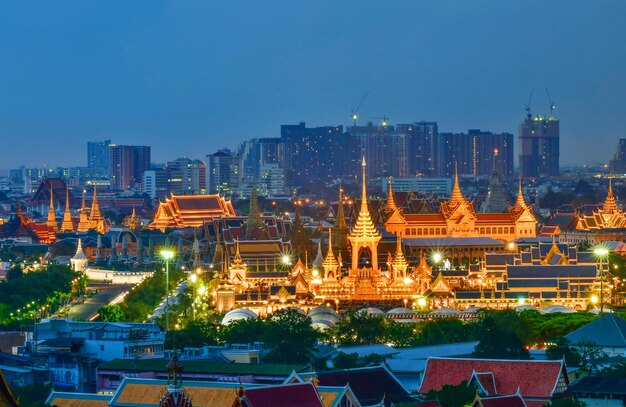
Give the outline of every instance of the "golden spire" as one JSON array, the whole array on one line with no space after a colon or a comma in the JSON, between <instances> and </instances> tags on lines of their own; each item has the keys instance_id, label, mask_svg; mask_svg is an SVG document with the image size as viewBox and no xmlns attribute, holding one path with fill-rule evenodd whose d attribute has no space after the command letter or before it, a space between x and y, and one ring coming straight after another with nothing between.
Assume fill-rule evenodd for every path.
<instances>
[{"instance_id":1,"label":"golden spire","mask_svg":"<svg viewBox=\"0 0 626 407\"><path fill-rule=\"evenodd\" d=\"M517 199L515 204L515 208L518 209L526 209L527 205L524 198L522 186L522 178L520 177L518 184L518 190Z\"/></svg>"},{"instance_id":2,"label":"golden spire","mask_svg":"<svg viewBox=\"0 0 626 407\"><path fill-rule=\"evenodd\" d=\"M339 188L339 202L337 211L337 215L334 226L336 229L340 229L345 230L347 227L344 211L343 204L343 199L342 194L343 190L341 186Z\"/></svg>"},{"instance_id":3,"label":"golden spire","mask_svg":"<svg viewBox=\"0 0 626 407\"><path fill-rule=\"evenodd\" d=\"M408 266L408 262L403 254L401 238L398 233L397 238L396 251L393 263L394 270L398 270L406 271Z\"/></svg>"},{"instance_id":4,"label":"golden spire","mask_svg":"<svg viewBox=\"0 0 626 407\"><path fill-rule=\"evenodd\" d=\"M612 185L612 180L613 179L609 178L609 187L608 192L603 208L603 213L608 214L612 214L617 212L618 208L616 200L613 194Z\"/></svg>"},{"instance_id":5,"label":"golden spire","mask_svg":"<svg viewBox=\"0 0 626 407\"><path fill-rule=\"evenodd\" d=\"M235 256L233 260L233 266L237 267L241 267L243 265L243 261L241 256L240 254L239 239L237 239L236 242L236 251Z\"/></svg>"},{"instance_id":6,"label":"golden spire","mask_svg":"<svg viewBox=\"0 0 626 407\"><path fill-rule=\"evenodd\" d=\"M452 193L450 197L449 204L452 205L460 203L465 200L464 199L464 198L461 191L459 183L458 174L458 163L455 163L455 176L454 185Z\"/></svg>"},{"instance_id":7,"label":"golden spire","mask_svg":"<svg viewBox=\"0 0 626 407\"><path fill-rule=\"evenodd\" d=\"M66 199L65 210L61 226L61 231L64 232L73 232L74 230L74 226L72 220L70 208L69 187L70 186L66 185Z\"/></svg>"},{"instance_id":8,"label":"golden spire","mask_svg":"<svg viewBox=\"0 0 626 407\"><path fill-rule=\"evenodd\" d=\"M95 229L96 226L95 223L101 220L102 218L100 211L99 204L97 200L97 193L96 186L94 183L94 189L92 205L90 215L90 219L89 219Z\"/></svg>"},{"instance_id":9,"label":"golden spire","mask_svg":"<svg viewBox=\"0 0 626 407\"><path fill-rule=\"evenodd\" d=\"M356 223L352 229L350 235L351 238L357 237L358 238L368 237L380 239L380 235L373 222L368 208L366 186L366 166L365 159L363 156L362 163L362 175L363 179L362 184L362 191L361 206Z\"/></svg>"},{"instance_id":10,"label":"golden spire","mask_svg":"<svg viewBox=\"0 0 626 407\"><path fill-rule=\"evenodd\" d=\"M50 192L50 200L49 198L50 203L48 216L47 221L47 226L51 228L52 230L57 231L58 229L54 208L53 193L52 182L48 179L48 184Z\"/></svg>"},{"instance_id":11,"label":"golden spire","mask_svg":"<svg viewBox=\"0 0 626 407\"><path fill-rule=\"evenodd\" d=\"M327 255L322 263L322 267L324 268L326 275L330 271L335 271L339 265L336 259L332 250L332 232L330 227L328 230L328 235L329 243Z\"/></svg>"},{"instance_id":12,"label":"golden spire","mask_svg":"<svg viewBox=\"0 0 626 407\"><path fill-rule=\"evenodd\" d=\"M388 198L386 208L387 213L392 213L398 210L397 204L396 204L392 186L393 177L389 177L388 180L389 187L388 192Z\"/></svg>"},{"instance_id":13,"label":"golden spire","mask_svg":"<svg viewBox=\"0 0 626 407\"><path fill-rule=\"evenodd\" d=\"M87 210L85 204L85 191L83 190L81 207L80 210L79 221L77 229L78 232L88 232L90 228L89 220L88 219L87 214Z\"/></svg>"}]
</instances>

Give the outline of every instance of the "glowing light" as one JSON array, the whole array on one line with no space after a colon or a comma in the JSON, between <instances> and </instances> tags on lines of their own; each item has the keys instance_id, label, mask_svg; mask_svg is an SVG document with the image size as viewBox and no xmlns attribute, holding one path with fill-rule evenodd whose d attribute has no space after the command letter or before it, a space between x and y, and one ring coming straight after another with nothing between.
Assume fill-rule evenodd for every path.
<instances>
[{"instance_id":1,"label":"glowing light","mask_svg":"<svg viewBox=\"0 0 626 407\"><path fill-rule=\"evenodd\" d=\"M201 296L203 296L206 292L207 291L205 286L200 286L198 289L198 294Z\"/></svg>"},{"instance_id":2,"label":"glowing light","mask_svg":"<svg viewBox=\"0 0 626 407\"><path fill-rule=\"evenodd\" d=\"M174 258L174 252L170 250L161 250L160 253L161 257L166 260L170 260L170 259Z\"/></svg>"},{"instance_id":3,"label":"glowing light","mask_svg":"<svg viewBox=\"0 0 626 407\"><path fill-rule=\"evenodd\" d=\"M426 300L426 299L422 297L418 299L417 302L420 307L422 307L426 306L427 301Z\"/></svg>"},{"instance_id":4,"label":"glowing light","mask_svg":"<svg viewBox=\"0 0 626 407\"><path fill-rule=\"evenodd\" d=\"M190 279L191 282L195 284L197 281L197 276L194 272L194 274L191 274Z\"/></svg>"},{"instance_id":5,"label":"glowing light","mask_svg":"<svg viewBox=\"0 0 626 407\"><path fill-rule=\"evenodd\" d=\"M290 257L287 255L283 255L282 258L282 262L287 265L290 263Z\"/></svg>"},{"instance_id":6,"label":"glowing light","mask_svg":"<svg viewBox=\"0 0 626 407\"><path fill-rule=\"evenodd\" d=\"M597 304L599 300L598 296L594 294L594 295L591 296L590 300L592 304Z\"/></svg>"},{"instance_id":7,"label":"glowing light","mask_svg":"<svg viewBox=\"0 0 626 407\"><path fill-rule=\"evenodd\" d=\"M407 277L404 278L404 283L405 285L409 285L413 283L413 280L411 278Z\"/></svg>"},{"instance_id":8,"label":"glowing light","mask_svg":"<svg viewBox=\"0 0 626 407\"><path fill-rule=\"evenodd\" d=\"M508 245L509 250L514 250L515 248L515 243L513 242L509 242Z\"/></svg>"},{"instance_id":9,"label":"glowing light","mask_svg":"<svg viewBox=\"0 0 626 407\"><path fill-rule=\"evenodd\" d=\"M433 252L432 258L435 263L439 263L442 259L442 254L439 252L435 252L434 254Z\"/></svg>"},{"instance_id":10,"label":"glowing light","mask_svg":"<svg viewBox=\"0 0 626 407\"><path fill-rule=\"evenodd\" d=\"M319 273L320 272L316 269L313 269L312 274L314 277L318 277Z\"/></svg>"},{"instance_id":11,"label":"glowing light","mask_svg":"<svg viewBox=\"0 0 626 407\"><path fill-rule=\"evenodd\" d=\"M608 255L609 252L607 248L603 247L599 247L595 249L594 250L594 254L597 256L604 256Z\"/></svg>"},{"instance_id":12,"label":"glowing light","mask_svg":"<svg viewBox=\"0 0 626 407\"><path fill-rule=\"evenodd\" d=\"M525 301L525 299L521 297L517 299L517 302L519 306L524 305Z\"/></svg>"}]
</instances>

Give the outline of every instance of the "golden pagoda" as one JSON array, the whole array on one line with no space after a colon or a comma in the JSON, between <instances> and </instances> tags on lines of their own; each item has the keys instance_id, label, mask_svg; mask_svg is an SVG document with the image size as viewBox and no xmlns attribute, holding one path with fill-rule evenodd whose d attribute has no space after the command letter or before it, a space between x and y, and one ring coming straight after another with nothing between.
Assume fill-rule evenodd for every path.
<instances>
[{"instance_id":1,"label":"golden pagoda","mask_svg":"<svg viewBox=\"0 0 626 407\"><path fill-rule=\"evenodd\" d=\"M576 227L579 230L594 230L616 228L626 228L626 215L618 205L612 189L612 180L609 178L609 186L607 196L603 206L589 215L579 215Z\"/></svg>"},{"instance_id":2,"label":"golden pagoda","mask_svg":"<svg viewBox=\"0 0 626 407\"><path fill-rule=\"evenodd\" d=\"M327 254L322 263L322 266L324 270L325 278L328 279L336 279L338 276L339 263L335 257L332 248L332 232L330 227L328 230L329 241L328 246L328 250Z\"/></svg>"},{"instance_id":3,"label":"golden pagoda","mask_svg":"<svg viewBox=\"0 0 626 407\"><path fill-rule=\"evenodd\" d=\"M71 215L70 204L69 192L69 188L67 185L66 190L66 200L65 209L61 226L61 232L74 232L74 226Z\"/></svg>"},{"instance_id":4,"label":"golden pagoda","mask_svg":"<svg viewBox=\"0 0 626 407\"><path fill-rule=\"evenodd\" d=\"M80 209L79 222L77 227L77 231L80 232L84 233L89 231L90 229L90 225L89 220L87 214L87 209L85 205L85 191L83 190L81 207Z\"/></svg>"},{"instance_id":5,"label":"golden pagoda","mask_svg":"<svg viewBox=\"0 0 626 407\"><path fill-rule=\"evenodd\" d=\"M408 266L408 262L405 257L402 248L401 237L397 236L396 252L392 262L393 278L394 280L406 278L407 277L406 273Z\"/></svg>"},{"instance_id":6,"label":"golden pagoda","mask_svg":"<svg viewBox=\"0 0 626 407\"><path fill-rule=\"evenodd\" d=\"M50 203L48 215L46 224L49 228L55 232L59 231L58 230L58 225L56 220L55 209L54 211L53 190L51 186L50 188Z\"/></svg>"}]
</instances>

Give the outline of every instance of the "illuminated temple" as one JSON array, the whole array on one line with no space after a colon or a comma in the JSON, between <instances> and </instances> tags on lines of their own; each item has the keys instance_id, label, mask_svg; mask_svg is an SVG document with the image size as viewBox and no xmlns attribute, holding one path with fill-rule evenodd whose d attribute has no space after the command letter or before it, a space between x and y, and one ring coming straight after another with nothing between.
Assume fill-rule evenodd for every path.
<instances>
[{"instance_id":1,"label":"illuminated temple","mask_svg":"<svg viewBox=\"0 0 626 407\"><path fill-rule=\"evenodd\" d=\"M618 206L612 190L612 182L609 178L609 189L603 206L590 214L590 215L579 214L577 220L576 229L581 230L590 230L626 228L626 214Z\"/></svg>"},{"instance_id":2,"label":"illuminated temple","mask_svg":"<svg viewBox=\"0 0 626 407\"><path fill-rule=\"evenodd\" d=\"M391 214L385 223L385 227L387 231L405 238L434 238L457 237L488 237L505 241L512 241L519 238L536 237L536 231L537 221L530 206L525 203L520 182L516 203L505 213L479 213L475 211L473 204L464 197L461 191L457 174L455 178L453 190L449 200L441 203L438 213L427 213L405 214L393 204L393 192L390 187L390 201L387 206L390 210Z\"/></svg>"},{"instance_id":3,"label":"illuminated temple","mask_svg":"<svg viewBox=\"0 0 626 407\"><path fill-rule=\"evenodd\" d=\"M171 228L202 227L205 222L217 218L235 216L235 211L231 202L218 195L192 195L178 196L171 194L170 198L166 198L164 203L160 201L153 221L148 227L151 229L164 231Z\"/></svg>"}]
</instances>

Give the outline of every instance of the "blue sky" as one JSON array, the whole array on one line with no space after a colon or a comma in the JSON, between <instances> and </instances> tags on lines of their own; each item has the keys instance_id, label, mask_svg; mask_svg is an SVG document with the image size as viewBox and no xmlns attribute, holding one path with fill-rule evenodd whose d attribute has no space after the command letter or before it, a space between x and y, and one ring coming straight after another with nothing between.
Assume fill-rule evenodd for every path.
<instances>
[{"instance_id":1,"label":"blue sky","mask_svg":"<svg viewBox=\"0 0 626 407\"><path fill-rule=\"evenodd\" d=\"M568 1L305 1L61 1L3 2L0 6L0 167L86 164L86 140L110 139L119 144L152 144L153 162L186 156L199 159L221 147L233 147L246 138L278 136L280 124L304 122L311 126L350 124L350 110L368 93L359 113L363 121L387 115L392 123L426 120L439 121L441 131L463 131L470 127L516 134L530 90L534 88L533 112L545 114L549 108L545 88L549 88L561 122L562 164L609 160L620 137L625 137L626 74L626 2L618 0L598 2Z\"/></svg>"}]
</instances>

